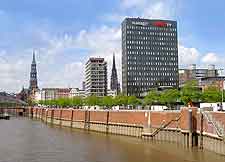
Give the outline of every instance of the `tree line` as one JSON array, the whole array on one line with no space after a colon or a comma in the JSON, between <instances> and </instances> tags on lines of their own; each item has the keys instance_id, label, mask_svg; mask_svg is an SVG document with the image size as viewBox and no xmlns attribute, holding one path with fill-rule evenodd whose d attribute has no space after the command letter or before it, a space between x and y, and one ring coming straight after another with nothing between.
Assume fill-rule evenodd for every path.
<instances>
[{"instance_id":1,"label":"tree line","mask_svg":"<svg viewBox=\"0 0 225 162\"><path fill-rule=\"evenodd\" d=\"M70 107L77 106L75 107L88 106L96 106L96 105L104 107L110 108L113 106L126 106L131 105L129 106L135 107L139 105L142 106L161 105L165 105L169 108L172 108L178 104L185 105L187 106L189 102L205 102L209 103L216 102L221 102L222 95L221 91L217 87L211 86L210 86L206 89L203 91L199 88L196 81L190 81L185 84L182 88L178 89L169 89L161 91L153 90L149 91L149 92L144 98L140 99L134 96L126 96L121 94L115 97L108 96L102 97L91 96L84 98L79 97L69 98L61 98L53 100L47 100L39 101L39 104L43 105L52 106L66 107Z\"/></svg>"}]
</instances>

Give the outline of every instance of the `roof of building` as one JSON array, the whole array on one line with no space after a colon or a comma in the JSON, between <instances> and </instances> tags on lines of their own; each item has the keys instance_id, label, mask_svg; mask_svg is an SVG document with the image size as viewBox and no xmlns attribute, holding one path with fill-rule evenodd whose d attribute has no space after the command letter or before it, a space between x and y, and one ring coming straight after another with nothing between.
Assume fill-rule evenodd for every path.
<instances>
[{"instance_id":1,"label":"roof of building","mask_svg":"<svg viewBox=\"0 0 225 162\"><path fill-rule=\"evenodd\" d=\"M225 76L219 76L215 77L206 77L200 79L202 80L225 80Z\"/></svg>"}]
</instances>

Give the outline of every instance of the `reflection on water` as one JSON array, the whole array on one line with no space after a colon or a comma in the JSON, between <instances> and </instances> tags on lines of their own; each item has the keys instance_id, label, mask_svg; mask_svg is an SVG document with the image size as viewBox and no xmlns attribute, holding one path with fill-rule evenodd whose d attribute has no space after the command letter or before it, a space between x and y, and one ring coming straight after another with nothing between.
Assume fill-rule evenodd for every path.
<instances>
[{"instance_id":1,"label":"reflection on water","mask_svg":"<svg viewBox=\"0 0 225 162\"><path fill-rule=\"evenodd\" d=\"M39 121L34 121L23 118L14 118L9 121L0 120L0 162L185 162L189 161L204 162L220 162L225 161L225 157L209 152L191 149L191 150L182 147L175 144L168 143L152 142L134 138L108 135L97 133L90 133L83 131L72 129L55 127L43 124Z\"/></svg>"}]
</instances>

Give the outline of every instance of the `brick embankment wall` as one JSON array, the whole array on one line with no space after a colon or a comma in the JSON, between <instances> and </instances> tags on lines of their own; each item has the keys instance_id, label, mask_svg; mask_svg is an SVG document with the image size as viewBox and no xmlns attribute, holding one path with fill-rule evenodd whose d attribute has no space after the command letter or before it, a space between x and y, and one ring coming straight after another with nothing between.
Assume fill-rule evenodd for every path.
<instances>
[{"instance_id":1,"label":"brick embankment wall","mask_svg":"<svg viewBox=\"0 0 225 162\"><path fill-rule=\"evenodd\" d=\"M84 129L88 131L95 131L99 132L123 135L139 137L150 139L169 141L174 142L188 146L195 146L202 147L209 150L225 155L225 144L222 138L218 138L214 127L204 119L201 124L201 115L196 108L183 108L181 111L166 111L162 112L150 111L128 111L124 110L118 111L92 111L72 109L53 109L31 108L30 113L32 112L32 117L35 118L40 119L47 123L74 128ZM219 113L211 112L214 119L219 121L225 125L225 113ZM169 124L158 132L153 137L150 135L156 131L165 124ZM201 129L204 132L201 135ZM191 116L190 113L190 109L191 109Z\"/></svg>"}]
</instances>

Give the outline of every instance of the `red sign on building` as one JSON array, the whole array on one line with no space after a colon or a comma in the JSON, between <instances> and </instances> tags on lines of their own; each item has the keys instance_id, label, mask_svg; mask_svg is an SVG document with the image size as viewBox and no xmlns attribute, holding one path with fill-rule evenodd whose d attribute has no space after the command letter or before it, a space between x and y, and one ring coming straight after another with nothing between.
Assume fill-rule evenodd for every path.
<instances>
[{"instance_id":1,"label":"red sign on building","mask_svg":"<svg viewBox=\"0 0 225 162\"><path fill-rule=\"evenodd\" d=\"M161 21L157 21L153 23L154 26L159 27L167 27L172 25L166 22Z\"/></svg>"}]
</instances>

